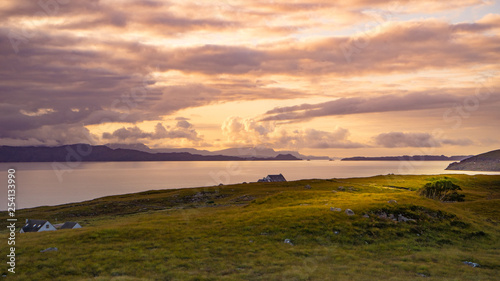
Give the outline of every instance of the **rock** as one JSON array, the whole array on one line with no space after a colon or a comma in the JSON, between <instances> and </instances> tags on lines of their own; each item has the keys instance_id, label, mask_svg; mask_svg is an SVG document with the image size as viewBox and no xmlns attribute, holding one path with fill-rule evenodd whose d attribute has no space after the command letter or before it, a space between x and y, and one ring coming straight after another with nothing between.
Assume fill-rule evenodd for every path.
<instances>
[{"instance_id":1,"label":"rock","mask_svg":"<svg viewBox=\"0 0 500 281\"><path fill-rule=\"evenodd\" d=\"M345 212L348 216L351 216L356 214L350 209L346 209Z\"/></svg>"},{"instance_id":2,"label":"rock","mask_svg":"<svg viewBox=\"0 0 500 281\"><path fill-rule=\"evenodd\" d=\"M384 212L383 212L379 214L379 218L383 219L387 219L388 217L386 213Z\"/></svg>"},{"instance_id":3,"label":"rock","mask_svg":"<svg viewBox=\"0 0 500 281\"><path fill-rule=\"evenodd\" d=\"M395 216L393 214L389 214L388 218L394 220L396 220Z\"/></svg>"},{"instance_id":4,"label":"rock","mask_svg":"<svg viewBox=\"0 0 500 281\"><path fill-rule=\"evenodd\" d=\"M336 190L332 190L333 193L337 193L337 191Z\"/></svg>"},{"instance_id":5,"label":"rock","mask_svg":"<svg viewBox=\"0 0 500 281\"><path fill-rule=\"evenodd\" d=\"M305 187L303 188L307 189L311 189L311 186L309 185L305 185Z\"/></svg>"},{"instance_id":6,"label":"rock","mask_svg":"<svg viewBox=\"0 0 500 281\"><path fill-rule=\"evenodd\" d=\"M339 234L339 231L334 231L334 234L337 235Z\"/></svg>"},{"instance_id":7,"label":"rock","mask_svg":"<svg viewBox=\"0 0 500 281\"><path fill-rule=\"evenodd\" d=\"M475 268L476 267L481 267L480 264L468 261L464 261L463 263L470 266Z\"/></svg>"},{"instance_id":8,"label":"rock","mask_svg":"<svg viewBox=\"0 0 500 281\"><path fill-rule=\"evenodd\" d=\"M330 210L333 211L340 212L343 210L341 208L337 208L331 207Z\"/></svg>"},{"instance_id":9,"label":"rock","mask_svg":"<svg viewBox=\"0 0 500 281\"><path fill-rule=\"evenodd\" d=\"M361 217L368 218L369 218L369 215L367 214L365 214Z\"/></svg>"},{"instance_id":10,"label":"rock","mask_svg":"<svg viewBox=\"0 0 500 281\"><path fill-rule=\"evenodd\" d=\"M400 214L398 216L398 222L405 222L409 221L409 219Z\"/></svg>"},{"instance_id":11,"label":"rock","mask_svg":"<svg viewBox=\"0 0 500 281\"><path fill-rule=\"evenodd\" d=\"M339 185L338 190L343 191L346 189L342 186L340 186Z\"/></svg>"},{"instance_id":12,"label":"rock","mask_svg":"<svg viewBox=\"0 0 500 281\"><path fill-rule=\"evenodd\" d=\"M58 248L54 247L51 247L40 251L41 253L46 252L54 251L58 251Z\"/></svg>"},{"instance_id":13,"label":"rock","mask_svg":"<svg viewBox=\"0 0 500 281\"><path fill-rule=\"evenodd\" d=\"M423 273L418 273L416 274L422 277L429 277L429 276Z\"/></svg>"},{"instance_id":14,"label":"rock","mask_svg":"<svg viewBox=\"0 0 500 281\"><path fill-rule=\"evenodd\" d=\"M289 244L293 246L293 244L290 239L286 239L285 238L284 243Z\"/></svg>"},{"instance_id":15,"label":"rock","mask_svg":"<svg viewBox=\"0 0 500 281\"><path fill-rule=\"evenodd\" d=\"M396 200L389 200L388 203L391 204L398 204Z\"/></svg>"}]
</instances>

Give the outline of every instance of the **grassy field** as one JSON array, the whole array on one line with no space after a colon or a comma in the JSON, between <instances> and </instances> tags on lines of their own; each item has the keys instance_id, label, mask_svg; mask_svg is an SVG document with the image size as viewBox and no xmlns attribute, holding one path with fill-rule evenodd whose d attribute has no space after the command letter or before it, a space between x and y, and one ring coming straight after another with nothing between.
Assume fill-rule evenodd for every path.
<instances>
[{"instance_id":1,"label":"grassy field","mask_svg":"<svg viewBox=\"0 0 500 281\"><path fill-rule=\"evenodd\" d=\"M439 176L399 176L389 175L366 178L297 181L281 183L255 183L205 188L153 191L109 197L74 204L18 210L17 218L47 219L51 222L77 221L82 225L82 229L20 234L16 235L16 274L7 273L6 256L8 252L6 222L7 212L0 212L1 241L0 248L3 259L0 269L6 280L280 280L500 280L500 176L443 175ZM416 191L429 182L446 178L462 187L466 202L444 203L419 196ZM400 215L410 220L405 222L385 218ZM463 261L477 262L481 267L472 268ZM57 247L59 251L39 252L50 247ZM351 209L355 215L347 216L344 209ZM330 208L342 208L341 213Z\"/></svg>"}]
</instances>

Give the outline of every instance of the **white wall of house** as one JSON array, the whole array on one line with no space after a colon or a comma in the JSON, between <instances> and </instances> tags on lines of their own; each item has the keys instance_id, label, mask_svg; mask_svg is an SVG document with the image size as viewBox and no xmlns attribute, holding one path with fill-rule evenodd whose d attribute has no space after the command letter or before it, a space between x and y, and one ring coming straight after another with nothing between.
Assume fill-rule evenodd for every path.
<instances>
[{"instance_id":1,"label":"white wall of house","mask_svg":"<svg viewBox=\"0 0 500 281\"><path fill-rule=\"evenodd\" d=\"M38 232L47 231L55 231L57 230L51 223L47 221L39 230Z\"/></svg>"}]
</instances>

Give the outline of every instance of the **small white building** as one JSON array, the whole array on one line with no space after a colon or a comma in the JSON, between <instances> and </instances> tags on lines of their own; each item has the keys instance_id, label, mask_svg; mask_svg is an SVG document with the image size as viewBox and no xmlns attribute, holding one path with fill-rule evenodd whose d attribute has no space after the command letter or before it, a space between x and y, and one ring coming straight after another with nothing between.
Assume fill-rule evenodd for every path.
<instances>
[{"instance_id":1,"label":"small white building","mask_svg":"<svg viewBox=\"0 0 500 281\"><path fill-rule=\"evenodd\" d=\"M76 222L66 222L59 228L62 229L71 229L82 228L81 225Z\"/></svg>"},{"instance_id":2,"label":"small white building","mask_svg":"<svg viewBox=\"0 0 500 281\"><path fill-rule=\"evenodd\" d=\"M40 220L26 219L26 224L21 228L20 233L31 232L54 231L57 229L48 221L44 220Z\"/></svg>"}]
</instances>

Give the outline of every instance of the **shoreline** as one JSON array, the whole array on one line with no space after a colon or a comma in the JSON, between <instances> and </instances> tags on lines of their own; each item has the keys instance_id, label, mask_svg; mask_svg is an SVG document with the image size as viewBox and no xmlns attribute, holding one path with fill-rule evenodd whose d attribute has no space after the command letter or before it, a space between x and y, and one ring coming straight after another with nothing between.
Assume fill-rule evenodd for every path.
<instances>
[{"instance_id":1,"label":"shoreline","mask_svg":"<svg viewBox=\"0 0 500 281\"><path fill-rule=\"evenodd\" d=\"M130 197L136 195L141 196L139 195L154 193L167 193L173 191L180 191L202 189L218 189L222 187L239 186L250 186L253 184L274 184L272 183L246 182L244 183L236 183L224 185L220 185L200 186L157 189L153 189L135 192L113 194L97 197L90 199L79 201L50 205L44 205L22 208L17 210L28 210L40 208L72 207L70 205L78 205L87 204L96 201L110 199L117 197L119 198L124 197ZM378 175L363 177L351 177L341 178L321 179L315 178L294 180L285 182L292 184L299 182L316 181L331 181L357 179L369 179L383 177L442 177L465 176L500 176L500 171L495 174L474 174L472 175L464 173L459 173L427 174L423 175L411 174L396 174ZM0 210L0 213L8 211L6 210Z\"/></svg>"}]
</instances>

